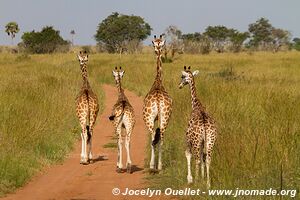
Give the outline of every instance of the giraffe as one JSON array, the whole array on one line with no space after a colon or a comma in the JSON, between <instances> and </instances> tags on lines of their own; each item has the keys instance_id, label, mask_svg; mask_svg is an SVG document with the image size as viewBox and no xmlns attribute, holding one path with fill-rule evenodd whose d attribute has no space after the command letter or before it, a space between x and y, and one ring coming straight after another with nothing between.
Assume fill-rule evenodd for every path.
<instances>
[{"instance_id":1,"label":"giraffe","mask_svg":"<svg viewBox=\"0 0 300 200\"><path fill-rule=\"evenodd\" d=\"M162 150L164 134L170 118L172 110L172 99L166 91L162 83L162 63L161 58L162 52L165 42L162 38L162 34L158 39L154 35L154 39L152 42L156 55L156 59L157 71L155 80L150 90L146 96L144 100L143 113L143 118L145 123L148 130L151 134L152 139L151 150L151 154L150 169L153 170L155 169L155 147L159 142L158 165L157 169L160 170L162 169ZM154 131L155 120L158 124L158 128Z\"/></svg>"},{"instance_id":2,"label":"giraffe","mask_svg":"<svg viewBox=\"0 0 300 200\"><path fill-rule=\"evenodd\" d=\"M131 171L131 167L130 148L130 139L133 128L134 128L135 120L134 110L129 101L125 95L124 91L121 85L121 81L125 72L125 71L121 69L121 66L118 71L117 66L112 72L115 80L118 91L118 99L116 103L113 107L112 114L109 118L113 123L115 128L115 132L118 137L118 150L117 173L121 173L123 165L122 164L122 136L121 131L122 133L122 127L125 128L126 132L125 139L125 145L127 156L127 161L126 166L128 174L129 173L133 172Z\"/></svg>"},{"instance_id":3,"label":"giraffe","mask_svg":"<svg viewBox=\"0 0 300 200\"><path fill-rule=\"evenodd\" d=\"M79 51L81 52L77 55L80 65L81 72L83 83L81 89L76 99L76 110L78 119L79 119L82 130L81 136L82 142L81 158L80 163L85 165L93 162L92 157L92 142L93 128L98 114L99 108L98 100L96 94L92 90L88 80L87 68L88 56L86 52L87 51L83 52Z\"/></svg>"},{"instance_id":4,"label":"giraffe","mask_svg":"<svg viewBox=\"0 0 300 200\"><path fill-rule=\"evenodd\" d=\"M184 86L188 84L190 88L191 96L192 110L191 117L188 123L188 126L186 134L186 139L187 147L185 153L187 160L188 169L188 173L187 177L188 183L192 183L193 179L191 173L191 157L194 156L196 163L196 174L195 178L197 181L199 174L199 166L201 162L201 174L204 179L204 171L206 165L207 186L209 189L210 185L210 181L209 172L210 166L213 147L216 139L217 134L217 130L214 119L206 112L205 107L201 103L197 97L195 84L194 77L198 75L199 71L198 70L191 72L189 66L187 70L185 65L182 74L181 81L179 85L180 90Z\"/></svg>"}]
</instances>

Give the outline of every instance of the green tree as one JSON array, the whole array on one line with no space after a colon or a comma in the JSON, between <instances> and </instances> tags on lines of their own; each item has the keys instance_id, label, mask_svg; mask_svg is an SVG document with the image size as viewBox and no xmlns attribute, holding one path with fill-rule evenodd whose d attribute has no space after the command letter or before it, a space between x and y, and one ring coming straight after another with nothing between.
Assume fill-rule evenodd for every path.
<instances>
[{"instance_id":1,"label":"green tree","mask_svg":"<svg viewBox=\"0 0 300 200\"><path fill-rule=\"evenodd\" d=\"M58 30L56 30L51 26L46 26L39 32L35 32L34 30L31 32L26 32L22 35L23 45L26 50L31 53L51 53L63 46L65 47L69 47L69 42L64 40L60 35Z\"/></svg>"},{"instance_id":2,"label":"green tree","mask_svg":"<svg viewBox=\"0 0 300 200\"><path fill-rule=\"evenodd\" d=\"M300 38L294 38L293 41L293 48L299 51L300 51Z\"/></svg>"},{"instance_id":3,"label":"green tree","mask_svg":"<svg viewBox=\"0 0 300 200\"><path fill-rule=\"evenodd\" d=\"M211 47L211 42L209 38L205 35L198 32L193 33L183 34L182 37L183 42L184 46L184 52L189 53L195 54L198 53L205 54L209 54L212 48Z\"/></svg>"},{"instance_id":4,"label":"green tree","mask_svg":"<svg viewBox=\"0 0 300 200\"><path fill-rule=\"evenodd\" d=\"M279 28L273 28L272 31L273 47L273 51L277 52L282 46L290 46L290 40L291 36L290 32Z\"/></svg>"},{"instance_id":5,"label":"green tree","mask_svg":"<svg viewBox=\"0 0 300 200\"><path fill-rule=\"evenodd\" d=\"M248 30L250 34L250 40L249 45L253 47L258 48L260 47L264 50L266 50L273 41L272 34L273 27L269 21L270 20L263 18L261 18L254 23L250 24Z\"/></svg>"},{"instance_id":6,"label":"green tree","mask_svg":"<svg viewBox=\"0 0 300 200\"><path fill-rule=\"evenodd\" d=\"M132 41L136 41L140 42L147 38L151 33L151 28L149 24L144 21L144 19L139 16L130 15L123 15L115 12L102 21L98 26L97 31L94 37L95 37L96 41L101 45L105 45L107 50L111 53L117 52L121 53L125 50L128 43L132 43ZM135 45L138 46L139 43Z\"/></svg>"},{"instance_id":7,"label":"green tree","mask_svg":"<svg viewBox=\"0 0 300 200\"><path fill-rule=\"evenodd\" d=\"M13 39L14 39L16 34L19 32L19 28L17 23L15 22L9 22L5 27L5 31L8 35L9 36L11 37L11 43L13 46Z\"/></svg>"},{"instance_id":8,"label":"green tree","mask_svg":"<svg viewBox=\"0 0 300 200\"><path fill-rule=\"evenodd\" d=\"M229 34L229 38L231 42L231 49L233 52L237 52L241 51L242 48L245 41L249 36L249 33L247 32L239 32L238 30L232 29L231 30Z\"/></svg>"},{"instance_id":9,"label":"green tree","mask_svg":"<svg viewBox=\"0 0 300 200\"><path fill-rule=\"evenodd\" d=\"M182 39L188 41L186 40L191 41L199 41L203 38L202 37L201 33L197 32L193 33L184 34L182 35Z\"/></svg>"},{"instance_id":10,"label":"green tree","mask_svg":"<svg viewBox=\"0 0 300 200\"><path fill-rule=\"evenodd\" d=\"M231 32L233 30L226 28L228 27L222 26L208 26L203 34L209 38L212 42L214 50L215 50L220 53L223 52L224 52L224 48Z\"/></svg>"}]
</instances>

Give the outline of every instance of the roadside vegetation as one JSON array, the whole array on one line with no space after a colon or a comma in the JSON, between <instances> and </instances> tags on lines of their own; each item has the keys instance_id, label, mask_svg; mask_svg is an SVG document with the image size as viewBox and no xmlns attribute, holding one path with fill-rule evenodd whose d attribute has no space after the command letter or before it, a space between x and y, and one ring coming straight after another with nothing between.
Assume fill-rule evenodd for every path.
<instances>
[{"instance_id":1,"label":"roadside vegetation","mask_svg":"<svg viewBox=\"0 0 300 200\"><path fill-rule=\"evenodd\" d=\"M0 196L6 193L10 192L23 185L35 174L44 167L57 162L62 162L66 154L71 150L74 145L76 138L80 138L80 130L77 119L75 115L75 98L82 84L79 65L76 59L75 55L60 54L50 55L22 55L0 54L0 131ZM92 75L90 80L98 95L101 102L104 99L100 89L100 83L95 82ZM93 66L89 66L90 72Z\"/></svg>"}]
</instances>

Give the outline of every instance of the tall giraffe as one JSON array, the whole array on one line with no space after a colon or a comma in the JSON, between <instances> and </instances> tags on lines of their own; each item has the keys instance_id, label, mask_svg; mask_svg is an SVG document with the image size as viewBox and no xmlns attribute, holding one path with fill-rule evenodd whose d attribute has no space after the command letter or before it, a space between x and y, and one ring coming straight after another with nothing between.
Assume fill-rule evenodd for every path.
<instances>
[{"instance_id":1,"label":"tall giraffe","mask_svg":"<svg viewBox=\"0 0 300 200\"><path fill-rule=\"evenodd\" d=\"M119 174L122 170L122 166L123 168L122 161L122 136L121 131L122 133L122 127L125 128L126 132L125 141L125 146L127 153L127 161L126 166L128 174L129 173L131 173L131 169L130 146L130 139L133 128L134 128L135 120L134 110L126 96L123 89L121 85L121 81L125 72L120 66L120 70L118 70L116 66L116 68L112 72L115 80L118 91L118 99L116 103L113 108L112 114L109 118L113 123L115 128L115 132L118 137L118 152L117 171Z\"/></svg>"},{"instance_id":2,"label":"tall giraffe","mask_svg":"<svg viewBox=\"0 0 300 200\"><path fill-rule=\"evenodd\" d=\"M88 81L87 67L88 57L87 52L80 52L78 58L80 65L81 72L83 83L80 91L76 99L76 108L77 116L79 119L82 130L81 136L82 142L81 158L80 163L83 164L87 164L93 162L92 157L92 142L93 128L98 114L99 108L98 100L96 94L92 90Z\"/></svg>"},{"instance_id":3,"label":"tall giraffe","mask_svg":"<svg viewBox=\"0 0 300 200\"><path fill-rule=\"evenodd\" d=\"M150 90L144 99L143 116L146 126L152 137L150 169L155 169L155 147L158 142L159 144L159 149L158 170L162 170L162 150L164 134L170 118L172 109L172 99L166 91L162 83L162 62L161 60L162 52L165 42L162 38L162 35L161 34L159 39L154 36L154 40L152 41L153 45L156 55L156 59L157 71L155 80ZM154 131L154 124L156 120L158 124L158 128Z\"/></svg>"},{"instance_id":4,"label":"tall giraffe","mask_svg":"<svg viewBox=\"0 0 300 200\"><path fill-rule=\"evenodd\" d=\"M190 119L188 125L186 136L187 147L185 153L187 160L188 169L188 173L187 177L188 183L192 183L193 179L191 173L191 160L192 154L196 161L196 174L195 178L198 179L199 171L199 166L201 162L201 174L204 179L204 169L206 164L207 186L209 189L210 185L210 181L209 172L210 166L213 147L216 139L217 134L217 130L214 119L206 112L205 107L201 103L197 97L195 84L194 77L200 72L197 70L191 73L190 66L187 70L185 65L182 74L181 81L179 85L180 90L184 86L188 84L190 88L191 95L192 111Z\"/></svg>"}]
</instances>

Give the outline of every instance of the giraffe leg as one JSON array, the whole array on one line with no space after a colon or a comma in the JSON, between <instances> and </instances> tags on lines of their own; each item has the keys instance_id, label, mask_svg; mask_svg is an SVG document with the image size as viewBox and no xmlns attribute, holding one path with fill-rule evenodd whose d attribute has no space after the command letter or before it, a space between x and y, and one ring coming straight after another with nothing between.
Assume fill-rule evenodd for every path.
<instances>
[{"instance_id":1,"label":"giraffe leg","mask_svg":"<svg viewBox=\"0 0 300 200\"><path fill-rule=\"evenodd\" d=\"M206 158L206 162L205 160L206 165L206 169L207 181L207 188L210 188L210 176L209 172L211 160L211 158L207 153Z\"/></svg>"},{"instance_id":2,"label":"giraffe leg","mask_svg":"<svg viewBox=\"0 0 300 200\"><path fill-rule=\"evenodd\" d=\"M159 144L159 148L158 163L158 170L162 170L162 153L163 141L162 138Z\"/></svg>"},{"instance_id":3,"label":"giraffe leg","mask_svg":"<svg viewBox=\"0 0 300 200\"><path fill-rule=\"evenodd\" d=\"M125 146L127 153L127 163L126 165L128 174L129 173L131 173L131 164L132 164L130 156L130 136L126 136Z\"/></svg>"},{"instance_id":4,"label":"giraffe leg","mask_svg":"<svg viewBox=\"0 0 300 200\"><path fill-rule=\"evenodd\" d=\"M125 117L124 115L125 126L126 132L125 145L127 156L127 160L126 164L127 172L130 173L131 173L131 165L132 161L131 163L130 150L130 138L134 124L134 122L131 122L127 115Z\"/></svg>"},{"instance_id":5,"label":"giraffe leg","mask_svg":"<svg viewBox=\"0 0 300 200\"><path fill-rule=\"evenodd\" d=\"M169 100L166 99L161 101L159 106L160 108L160 114L159 112L160 118L160 122L159 120L160 128L160 136L161 138L159 148L159 155L158 166L158 170L162 170L162 153L163 149L164 133L168 124L171 113L171 107L166 106L165 101L169 102L169 105L172 105L172 102ZM168 110L169 111L164 111L164 110Z\"/></svg>"},{"instance_id":6,"label":"giraffe leg","mask_svg":"<svg viewBox=\"0 0 300 200\"><path fill-rule=\"evenodd\" d=\"M122 142L121 127L121 123L120 123L117 128L116 131L116 133L118 137L118 155L117 168L117 172L120 173L123 167L122 162Z\"/></svg>"},{"instance_id":7,"label":"giraffe leg","mask_svg":"<svg viewBox=\"0 0 300 200\"><path fill-rule=\"evenodd\" d=\"M94 106L97 106L95 105L90 108L91 112L90 113L90 127L89 125L90 133L90 137L88 147L89 147L88 152L89 152L88 155L88 159L89 163L93 163L92 147L93 133L93 128L95 124L96 119L98 114L98 108ZM92 102L92 100L88 100L91 102Z\"/></svg>"},{"instance_id":8,"label":"giraffe leg","mask_svg":"<svg viewBox=\"0 0 300 200\"><path fill-rule=\"evenodd\" d=\"M89 163L93 163L92 149L92 145L93 133L93 129L91 129L90 132L91 135L88 143L88 153L89 151L88 155L88 159Z\"/></svg>"},{"instance_id":9,"label":"giraffe leg","mask_svg":"<svg viewBox=\"0 0 300 200\"><path fill-rule=\"evenodd\" d=\"M151 156L150 165L150 169L154 169L155 167L155 144L154 146L151 142ZM153 130L152 137L152 141L154 141L155 135L155 134Z\"/></svg>"},{"instance_id":10,"label":"giraffe leg","mask_svg":"<svg viewBox=\"0 0 300 200\"><path fill-rule=\"evenodd\" d=\"M153 170L155 167L155 145L153 145L153 142L155 139L154 123L158 113L158 106L156 102L150 102L152 101L151 98L147 98L149 99L145 99L143 111L143 116L145 124L149 132L150 134L151 132L151 155L150 166L150 170Z\"/></svg>"},{"instance_id":11,"label":"giraffe leg","mask_svg":"<svg viewBox=\"0 0 300 200\"><path fill-rule=\"evenodd\" d=\"M187 160L187 165L188 171L187 180L189 184L193 182L193 179L191 173L191 157L192 155L190 149L186 149L185 153Z\"/></svg>"},{"instance_id":12,"label":"giraffe leg","mask_svg":"<svg viewBox=\"0 0 300 200\"><path fill-rule=\"evenodd\" d=\"M203 180L204 178L204 174L205 164L204 149L204 141L202 141L201 144L200 154L201 168L201 176Z\"/></svg>"},{"instance_id":13,"label":"giraffe leg","mask_svg":"<svg viewBox=\"0 0 300 200\"><path fill-rule=\"evenodd\" d=\"M162 170L162 157L163 145L164 137L163 139L163 134L165 130L166 125L165 123L161 123L160 136L161 137L160 140L159 147L158 151L159 149L158 158L158 170Z\"/></svg>"},{"instance_id":14,"label":"giraffe leg","mask_svg":"<svg viewBox=\"0 0 300 200\"><path fill-rule=\"evenodd\" d=\"M81 157L80 164L82 164L84 160L84 135L83 137L84 134L82 130L81 137L82 144L81 147L82 147L81 150Z\"/></svg>"},{"instance_id":15,"label":"giraffe leg","mask_svg":"<svg viewBox=\"0 0 300 200\"><path fill-rule=\"evenodd\" d=\"M155 144L154 146L153 142L155 139L154 122L156 116L154 115L153 114L151 118L147 118L146 121L147 121L146 125L148 129L148 130L151 134L151 153L150 168L151 170L155 168Z\"/></svg>"},{"instance_id":16,"label":"giraffe leg","mask_svg":"<svg viewBox=\"0 0 300 200\"><path fill-rule=\"evenodd\" d=\"M195 176L195 180L199 180L199 173L200 159L198 158L196 158L195 167L195 172L196 170Z\"/></svg>"},{"instance_id":17,"label":"giraffe leg","mask_svg":"<svg viewBox=\"0 0 300 200\"><path fill-rule=\"evenodd\" d=\"M88 164L88 160L87 149L87 133L85 129L84 128L83 135L83 156L81 162L81 164Z\"/></svg>"},{"instance_id":18,"label":"giraffe leg","mask_svg":"<svg viewBox=\"0 0 300 200\"><path fill-rule=\"evenodd\" d=\"M216 134L216 130L212 130L212 132L210 132L209 137L208 136L205 146L206 144L206 154L205 158L206 168L207 184L207 188L210 188L211 185L210 180L210 168L212 152L215 141L215 139L214 135Z\"/></svg>"}]
</instances>

